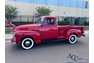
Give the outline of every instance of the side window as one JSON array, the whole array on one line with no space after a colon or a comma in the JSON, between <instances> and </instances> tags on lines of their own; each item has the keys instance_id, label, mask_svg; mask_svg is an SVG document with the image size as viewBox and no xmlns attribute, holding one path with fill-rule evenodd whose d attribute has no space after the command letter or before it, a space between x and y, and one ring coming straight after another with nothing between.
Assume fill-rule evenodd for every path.
<instances>
[{"instance_id":1,"label":"side window","mask_svg":"<svg viewBox=\"0 0 94 63\"><path fill-rule=\"evenodd\" d=\"M44 22L45 25L54 25L55 24L54 19L55 18L46 18Z\"/></svg>"}]
</instances>

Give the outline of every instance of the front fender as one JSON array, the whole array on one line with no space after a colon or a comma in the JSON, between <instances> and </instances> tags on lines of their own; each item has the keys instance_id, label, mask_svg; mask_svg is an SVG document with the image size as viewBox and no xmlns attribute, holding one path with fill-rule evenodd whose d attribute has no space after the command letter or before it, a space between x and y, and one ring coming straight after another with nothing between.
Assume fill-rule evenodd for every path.
<instances>
[{"instance_id":1,"label":"front fender","mask_svg":"<svg viewBox=\"0 0 94 63\"><path fill-rule=\"evenodd\" d=\"M68 40L70 35L75 34L78 36L76 37L81 37L81 30L77 29L72 29L68 30L68 31L66 35L66 39Z\"/></svg>"},{"instance_id":2,"label":"front fender","mask_svg":"<svg viewBox=\"0 0 94 63\"><path fill-rule=\"evenodd\" d=\"M19 44L23 38L29 37L33 39L34 40L36 44L40 44L41 43L40 34L39 32L33 31L17 31L16 33L15 31L16 43L17 44Z\"/></svg>"}]
</instances>

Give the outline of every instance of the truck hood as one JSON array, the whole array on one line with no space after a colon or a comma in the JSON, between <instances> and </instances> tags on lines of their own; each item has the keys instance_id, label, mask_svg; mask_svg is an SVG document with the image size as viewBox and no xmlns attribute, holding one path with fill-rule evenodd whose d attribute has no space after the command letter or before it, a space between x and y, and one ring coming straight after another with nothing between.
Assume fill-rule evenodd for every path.
<instances>
[{"instance_id":1,"label":"truck hood","mask_svg":"<svg viewBox=\"0 0 94 63\"><path fill-rule=\"evenodd\" d=\"M30 31L40 27L42 25L40 24L28 24L26 25L22 25L15 27L15 30L13 31L28 31L26 30Z\"/></svg>"}]
</instances>

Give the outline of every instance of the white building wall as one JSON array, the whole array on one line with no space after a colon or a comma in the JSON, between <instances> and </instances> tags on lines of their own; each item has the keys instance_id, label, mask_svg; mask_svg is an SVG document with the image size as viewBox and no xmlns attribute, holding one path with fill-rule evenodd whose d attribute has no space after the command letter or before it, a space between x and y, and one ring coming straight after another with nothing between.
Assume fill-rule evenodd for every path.
<instances>
[{"instance_id":1,"label":"white building wall","mask_svg":"<svg viewBox=\"0 0 94 63\"><path fill-rule=\"evenodd\" d=\"M66 16L80 17L89 17L89 10L88 9L78 8L67 7L59 6L60 7L56 6L48 6L46 5L46 7L48 7L52 10L54 11L50 14L53 16L65 16L68 17ZM27 15L31 16L35 14L36 12L35 8L41 6L45 6L45 5L38 4L26 3L20 2L6 1L6 5L11 5L18 8L19 14L20 15Z\"/></svg>"}]
</instances>

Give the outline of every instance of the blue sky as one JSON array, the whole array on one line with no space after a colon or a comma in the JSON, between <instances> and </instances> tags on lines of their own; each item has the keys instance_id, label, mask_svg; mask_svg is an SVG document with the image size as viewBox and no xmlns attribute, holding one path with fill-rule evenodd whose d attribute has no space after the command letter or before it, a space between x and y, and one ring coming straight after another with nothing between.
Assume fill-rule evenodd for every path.
<instances>
[{"instance_id":1,"label":"blue sky","mask_svg":"<svg viewBox=\"0 0 94 63\"><path fill-rule=\"evenodd\" d=\"M60 5L59 6L71 7L78 8L85 8L85 2L82 0L13 0L11 1L22 2L31 3L40 4L44 4L49 5L56 6Z\"/></svg>"}]
</instances>

